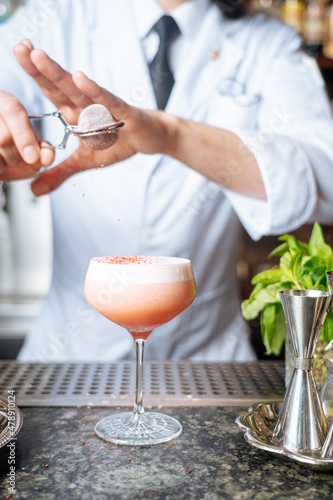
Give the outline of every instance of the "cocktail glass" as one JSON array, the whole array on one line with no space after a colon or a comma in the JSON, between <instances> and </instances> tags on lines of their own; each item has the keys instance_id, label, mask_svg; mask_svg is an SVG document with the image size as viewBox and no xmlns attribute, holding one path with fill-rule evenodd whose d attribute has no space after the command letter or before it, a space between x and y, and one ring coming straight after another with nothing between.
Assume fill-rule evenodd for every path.
<instances>
[{"instance_id":1,"label":"cocktail glass","mask_svg":"<svg viewBox=\"0 0 333 500\"><path fill-rule=\"evenodd\" d=\"M162 443L176 438L182 431L181 423L169 416L154 412L145 412L143 406L143 360L145 343L152 330L174 318L189 306L195 298L196 288L191 263L188 259L171 257L129 256L94 257L90 261L85 282L85 295L89 303L99 312L110 320L126 329L134 339L136 350L136 387L134 408L133 412L125 412L109 416L98 422L95 428L96 434L105 441L127 445L138 445L142 446Z\"/></svg>"}]
</instances>

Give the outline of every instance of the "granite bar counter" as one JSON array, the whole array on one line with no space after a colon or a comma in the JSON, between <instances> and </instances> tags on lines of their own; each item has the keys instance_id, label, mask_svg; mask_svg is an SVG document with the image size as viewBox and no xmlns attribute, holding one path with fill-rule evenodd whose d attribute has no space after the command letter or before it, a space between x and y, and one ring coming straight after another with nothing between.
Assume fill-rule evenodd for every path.
<instances>
[{"instance_id":1,"label":"granite bar counter","mask_svg":"<svg viewBox=\"0 0 333 500\"><path fill-rule=\"evenodd\" d=\"M235 418L245 409L216 407L196 408L162 408L164 412L180 420L183 426L183 434L173 442L146 448L129 447L106 443L94 435L94 426L99 419L117 410L101 408L23 408L24 424L16 439L16 492L9 498L50 500L57 499L130 499L227 499L237 500L252 499L331 499L333 495L333 474L314 471L289 460L254 449L245 442L243 433L234 423ZM0 449L1 473L1 499L8 496L8 448Z\"/></svg>"},{"instance_id":2,"label":"granite bar counter","mask_svg":"<svg viewBox=\"0 0 333 500\"><path fill-rule=\"evenodd\" d=\"M236 417L245 413L248 407L256 402L282 399L284 391L284 370L280 363L271 362L222 364L183 362L147 362L145 372L145 407L175 417L183 426L183 433L175 441L149 447L130 447L108 443L95 436L94 427L101 418L132 407L135 366L128 362L113 364L26 364L0 361L0 393L4 398L10 389L16 393L16 402L23 414L23 426L16 437L14 450L15 466L15 493L9 491L10 449L6 444L0 450L0 498L45 500L98 499L128 500L132 498L150 500L228 499L237 500L333 499L333 472L317 471L287 458L254 448L245 441L243 432L235 423Z\"/></svg>"}]
</instances>

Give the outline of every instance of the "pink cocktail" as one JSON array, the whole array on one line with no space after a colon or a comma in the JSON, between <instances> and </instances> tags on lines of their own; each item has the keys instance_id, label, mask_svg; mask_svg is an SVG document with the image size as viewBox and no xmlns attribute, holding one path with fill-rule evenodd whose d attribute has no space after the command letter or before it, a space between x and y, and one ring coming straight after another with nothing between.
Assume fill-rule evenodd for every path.
<instances>
[{"instance_id":1,"label":"pink cocktail","mask_svg":"<svg viewBox=\"0 0 333 500\"><path fill-rule=\"evenodd\" d=\"M182 429L178 421L168 416L155 413L145 413L142 405L143 389L143 355L145 342L152 330L174 318L191 304L196 294L196 286L190 261L186 259L167 257L129 256L99 257L91 259L87 273L85 284L85 294L88 301L96 310L112 321L127 329L134 339L136 347L137 371L136 393L134 411L106 417L98 423L95 430L98 436L107 441L135 445L145 445L161 443L177 437Z\"/></svg>"}]
</instances>

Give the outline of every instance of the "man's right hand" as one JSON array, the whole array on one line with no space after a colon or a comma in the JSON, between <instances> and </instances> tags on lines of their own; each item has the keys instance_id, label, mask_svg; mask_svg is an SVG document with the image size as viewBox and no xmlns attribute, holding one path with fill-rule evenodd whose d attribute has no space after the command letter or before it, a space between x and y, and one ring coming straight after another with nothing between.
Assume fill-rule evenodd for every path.
<instances>
[{"instance_id":1,"label":"man's right hand","mask_svg":"<svg viewBox=\"0 0 333 500\"><path fill-rule=\"evenodd\" d=\"M8 93L0 91L0 180L9 181L34 177L42 167L51 165L54 160L54 150L46 148L41 148L37 137L25 109L17 99Z\"/></svg>"}]
</instances>

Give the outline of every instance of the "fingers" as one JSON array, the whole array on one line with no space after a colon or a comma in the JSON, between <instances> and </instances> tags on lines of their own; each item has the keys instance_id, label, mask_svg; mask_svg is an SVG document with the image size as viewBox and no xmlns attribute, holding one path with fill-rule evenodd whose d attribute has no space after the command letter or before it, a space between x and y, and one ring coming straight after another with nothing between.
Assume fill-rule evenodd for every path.
<instances>
[{"instance_id":1,"label":"fingers","mask_svg":"<svg viewBox=\"0 0 333 500\"><path fill-rule=\"evenodd\" d=\"M131 107L126 103L119 98L109 92L105 89L101 87L93 81L88 78L83 72L75 72L72 77L73 81L79 90L92 100L94 103L101 104L108 108L112 113L116 117L125 118L128 112Z\"/></svg>"},{"instance_id":2,"label":"fingers","mask_svg":"<svg viewBox=\"0 0 333 500\"><path fill-rule=\"evenodd\" d=\"M9 165L14 165L18 163L23 159L26 163L31 164L39 162L40 158L40 149L38 140L29 119L26 111L22 105L13 97L7 94L0 93L0 153L4 160Z\"/></svg>"},{"instance_id":3,"label":"fingers","mask_svg":"<svg viewBox=\"0 0 333 500\"><path fill-rule=\"evenodd\" d=\"M91 104L91 100L79 90L73 82L71 74L66 71L58 64L46 55L44 51L38 49L34 49L30 42L25 40L14 47L14 52L17 59L24 70L34 79L41 89L46 97L51 100L56 107L60 109L64 107L75 107L83 108Z\"/></svg>"},{"instance_id":4,"label":"fingers","mask_svg":"<svg viewBox=\"0 0 333 500\"><path fill-rule=\"evenodd\" d=\"M35 65L35 66L45 78L52 82L67 98L77 106L83 108L91 104L91 100L79 90L73 82L71 74L63 69L60 65L48 57L46 53L41 50L33 50L31 53L31 60Z\"/></svg>"},{"instance_id":5,"label":"fingers","mask_svg":"<svg viewBox=\"0 0 333 500\"><path fill-rule=\"evenodd\" d=\"M9 129L1 117L0 119L0 153L2 160L5 165L15 165L19 163L22 159L14 143Z\"/></svg>"},{"instance_id":6,"label":"fingers","mask_svg":"<svg viewBox=\"0 0 333 500\"><path fill-rule=\"evenodd\" d=\"M41 165L44 167L50 166L54 161L55 157L55 151L53 148L47 147L41 147ZM50 144L42 140L41 145L42 146L49 146Z\"/></svg>"},{"instance_id":7,"label":"fingers","mask_svg":"<svg viewBox=\"0 0 333 500\"><path fill-rule=\"evenodd\" d=\"M42 173L37 179L33 181L31 185L31 189L35 196L39 196L47 194L59 187L63 182L71 176L79 171L79 165L81 165L81 159L80 154L78 149L77 151L62 163Z\"/></svg>"}]
</instances>

